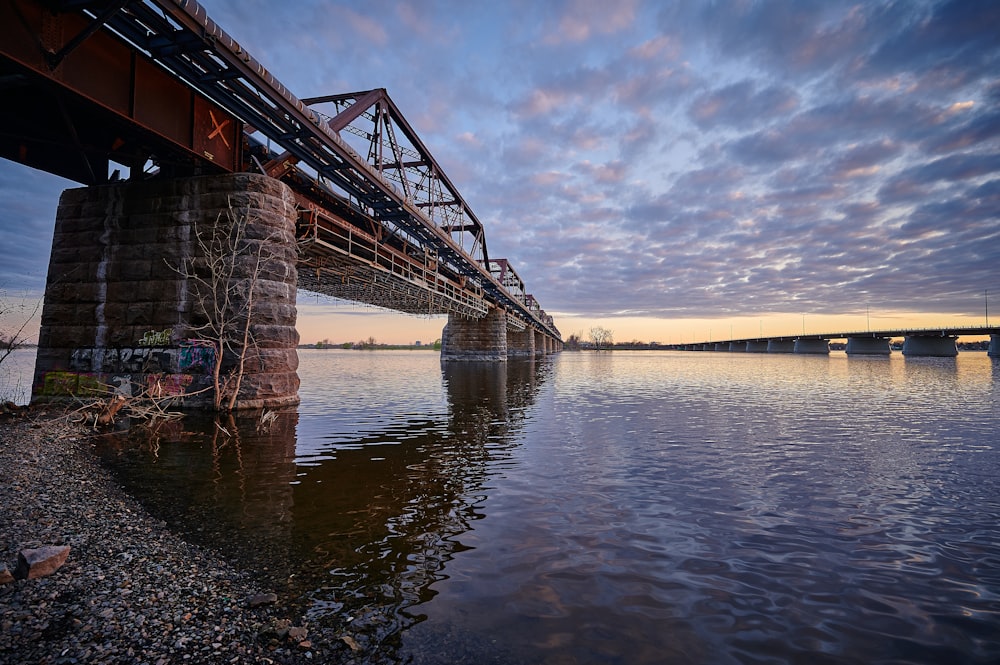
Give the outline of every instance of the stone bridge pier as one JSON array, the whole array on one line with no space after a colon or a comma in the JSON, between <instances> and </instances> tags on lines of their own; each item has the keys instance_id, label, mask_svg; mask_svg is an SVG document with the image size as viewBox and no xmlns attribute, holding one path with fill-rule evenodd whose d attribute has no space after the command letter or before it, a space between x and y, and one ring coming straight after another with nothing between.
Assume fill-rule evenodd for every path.
<instances>
[{"instance_id":1,"label":"stone bridge pier","mask_svg":"<svg viewBox=\"0 0 1000 665\"><path fill-rule=\"evenodd\" d=\"M506 312L498 308L492 308L485 317L477 319L449 313L449 319L442 332L441 357L442 361L506 361L508 352Z\"/></svg>"},{"instance_id":2,"label":"stone bridge pier","mask_svg":"<svg viewBox=\"0 0 1000 665\"><path fill-rule=\"evenodd\" d=\"M536 355L546 355L562 351L561 342L539 331L534 332L535 340Z\"/></svg>"},{"instance_id":3,"label":"stone bridge pier","mask_svg":"<svg viewBox=\"0 0 1000 665\"><path fill-rule=\"evenodd\" d=\"M561 343L548 335L529 327L522 331L509 331L505 310L493 307L486 316L478 319L450 313L448 321L442 332L441 357L442 361L504 361L508 359L531 358L556 352L561 350Z\"/></svg>"},{"instance_id":4,"label":"stone bridge pier","mask_svg":"<svg viewBox=\"0 0 1000 665\"><path fill-rule=\"evenodd\" d=\"M540 340L534 331L530 328L526 328L521 331L507 331L507 355L511 358L532 358L538 353L536 345ZM545 340L541 340L543 345Z\"/></svg>"},{"instance_id":5,"label":"stone bridge pier","mask_svg":"<svg viewBox=\"0 0 1000 665\"><path fill-rule=\"evenodd\" d=\"M245 302L246 284L256 274L250 330L255 343L246 355L245 370L236 408L270 407L297 403L299 380L297 375L295 202L291 190L281 182L256 174L225 175L143 181L66 190L60 198L50 261L33 386L33 402L97 393L111 387L124 394L176 398L176 404L193 408L212 403L211 375L217 353L223 352L222 372L230 371L238 357L216 347L205 330L207 308L199 305L199 297L209 296L204 285L210 258L228 253L210 250L199 239L208 238L216 222L231 227L234 219L246 219L241 246L228 281L212 295ZM241 332L245 314L229 322ZM257 256L266 257L261 269L254 269Z\"/></svg>"}]
</instances>

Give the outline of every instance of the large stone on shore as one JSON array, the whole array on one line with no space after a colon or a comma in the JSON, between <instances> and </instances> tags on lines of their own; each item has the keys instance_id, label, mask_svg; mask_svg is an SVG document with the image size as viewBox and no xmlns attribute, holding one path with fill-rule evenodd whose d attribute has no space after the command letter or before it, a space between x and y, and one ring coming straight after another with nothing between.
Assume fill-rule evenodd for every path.
<instances>
[{"instance_id":1,"label":"large stone on shore","mask_svg":"<svg viewBox=\"0 0 1000 665\"><path fill-rule=\"evenodd\" d=\"M67 560L70 550L70 546L45 546L37 549L25 549L20 552L18 558L18 565L14 575L18 579L34 579L50 575L60 568Z\"/></svg>"},{"instance_id":2,"label":"large stone on shore","mask_svg":"<svg viewBox=\"0 0 1000 665\"><path fill-rule=\"evenodd\" d=\"M0 563L0 585L7 584L15 580L15 578L5 564Z\"/></svg>"}]
</instances>

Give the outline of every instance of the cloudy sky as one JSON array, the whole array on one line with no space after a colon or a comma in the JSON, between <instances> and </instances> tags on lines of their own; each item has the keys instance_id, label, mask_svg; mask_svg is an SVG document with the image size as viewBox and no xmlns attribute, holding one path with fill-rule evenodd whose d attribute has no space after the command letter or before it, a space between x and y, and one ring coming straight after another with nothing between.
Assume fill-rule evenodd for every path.
<instances>
[{"instance_id":1,"label":"cloudy sky","mask_svg":"<svg viewBox=\"0 0 1000 665\"><path fill-rule=\"evenodd\" d=\"M202 0L208 14L300 97L385 87L485 225L491 257L508 257L564 335L605 324L620 342L634 338L667 342L697 337L796 332L807 328L983 323L988 290L1000 322L1000 8L997 2L666 2L631 0L444 2ZM9 290L37 288L44 277L56 199L66 182L4 161L0 166L0 285ZM415 320L378 329L362 308L323 306L302 298L302 341L351 339L356 327L388 342L400 334L432 339L443 322Z\"/></svg>"}]
</instances>

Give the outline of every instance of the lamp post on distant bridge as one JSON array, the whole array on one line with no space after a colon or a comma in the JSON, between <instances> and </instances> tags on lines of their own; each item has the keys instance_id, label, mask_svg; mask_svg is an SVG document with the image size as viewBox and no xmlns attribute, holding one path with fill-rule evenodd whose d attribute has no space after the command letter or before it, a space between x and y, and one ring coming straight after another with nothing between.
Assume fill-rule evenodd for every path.
<instances>
[{"instance_id":1,"label":"lamp post on distant bridge","mask_svg":"<svg viewBox=\"0 0 1000 665\"><path fill-rule=\"evenodd\" d=\"M985 310L985 315L986 319L985 321L986 327L989 327L988 301L988 289L984 290Z\"/></svg>"}]
</instances>

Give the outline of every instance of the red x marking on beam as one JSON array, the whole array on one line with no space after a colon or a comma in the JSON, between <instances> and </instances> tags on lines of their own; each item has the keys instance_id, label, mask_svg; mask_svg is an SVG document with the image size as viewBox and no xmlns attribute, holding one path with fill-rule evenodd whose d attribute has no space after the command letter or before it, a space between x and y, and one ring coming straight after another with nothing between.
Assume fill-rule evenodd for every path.
<instances>
[{"instance_id":1,"label":"red x marking on beam","mask_svg":"<svg viewBox=\"0 0 1000 665\"><path fill-rule=\"evenodd\" d=\"M214 128L212 132L208 136L208 140L211 140L217 136L219 136L223 141L227 148L230 146L224 134L222 134L223 129L229 124L230 119L226 119L220 124L215 117L211 109L209 109L210 118Z\"/></svg>"}]
</instances>

